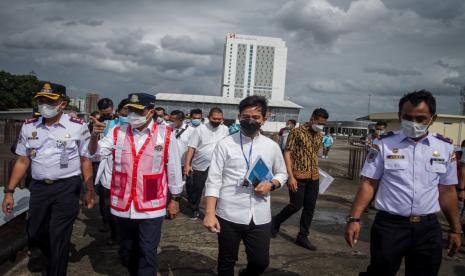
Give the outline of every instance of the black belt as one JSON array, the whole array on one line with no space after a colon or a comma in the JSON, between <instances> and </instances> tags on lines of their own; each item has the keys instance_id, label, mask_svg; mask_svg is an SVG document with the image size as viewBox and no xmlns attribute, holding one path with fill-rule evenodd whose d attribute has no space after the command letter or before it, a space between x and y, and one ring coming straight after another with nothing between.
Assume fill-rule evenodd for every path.
<instances>
[{"instance_id":1,"label":"black belt","mask_svg":"<svg viewBox=\"0 0 465 276\"><path fill-rule=\"evenodd\" d=\"M378 214L380 216L389 219L406 222L415 223L420 223L426 221L438 220L437 219L437 215L435 214L431 214L419 216L414 215L405 217L406 216L402 216L388 213L388 212L383 211L379 211Z\"/></svg>"},{"instance_id":2,"label":"black belt","mask_svg":"<svg viewBox=\"0 0 465 276\"><path fill-rule=\"evenodd\" d=\"M76 179L82 177L79 175L75 176L74 176L66 178L61 179L53 180L48 179L40 180L33 179L34 182L39 184L46 185L50 185L57 184L63 182L65 182Z\"/></svg>"}]
</instances>

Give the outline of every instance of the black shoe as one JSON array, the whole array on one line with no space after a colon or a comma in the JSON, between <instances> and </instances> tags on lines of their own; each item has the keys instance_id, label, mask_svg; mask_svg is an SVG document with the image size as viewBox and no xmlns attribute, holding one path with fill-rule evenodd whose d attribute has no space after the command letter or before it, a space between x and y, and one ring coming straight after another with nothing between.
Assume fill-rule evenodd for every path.
<instances>
[{"instance_id":1,"label":"black shoe","mask_svg":"<svg viewBox=\"0 0 465 276\"><path fill-rule=\"evenodd\" d=\"M28 252L28 262L27 266L29 271L37 273L45 270L47 265L47 260L40 250L37 248L32 248L30 252Z\"/></svg>"},{"instance_id":2,"label":"black shoe","mask_svg":"<svg viewBox=\"0 0 465 276\"><path fill-rule=\"evenodd\" d=\"M113 238L110 238L108 239L106 244L109 246L113 246L116 242Z\"/></svg>"},{"instance_id":3,"label":"black shoe","mask_svg":"<svg viewBox=\"0 0 465 276\"><path fill-rule=\"evenodd\" d=\"M315 251L317 250L316 246L315 246L309 241L307 237L298 237L295 242L295 244L307 249L311 251Z\"/></svg>"},{"instance_id":4,"label":"black shoe","mask_svg":"<svg viewBox=\"0 0 465 276\"><path fill-rule=\"evenodd\" d=\"M200 214L199 211L195 210L191 212L193 213L192 214L191 218L192 220L196 220L200 218Z\"/></svg>"},{"instance_id":5,"label":"black shoe","mask_svg":"<svg viewBox=\"0 0 465 276\"><path fill-rule=\"evenodd\" d=\"M271 224L271 234L272 238L276 238L277 234L279 233L280 225L277 225L276 220L277 219L273 218Z\"/></svg>"}]
</instances>

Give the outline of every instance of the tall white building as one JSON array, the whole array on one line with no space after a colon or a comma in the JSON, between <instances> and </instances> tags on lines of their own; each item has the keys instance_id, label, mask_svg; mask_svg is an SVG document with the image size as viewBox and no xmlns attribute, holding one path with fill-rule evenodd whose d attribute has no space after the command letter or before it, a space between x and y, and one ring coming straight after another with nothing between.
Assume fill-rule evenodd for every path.
<instances>
[{"instance_id":1,"label":"tall white building","mask_svg":"<svg viewBox=\"0 0 465 276\"><path fill-rule=\"evenodd\" d=\"M226 98L242 98L252 95L259 95L264 96L268 99L281 101L284 100L287 57L287 48L283 39L269 37L242 35L229 33L226 39L224 55L224 67L222 85L222 95Z\"/></svg>"}]
</instances>

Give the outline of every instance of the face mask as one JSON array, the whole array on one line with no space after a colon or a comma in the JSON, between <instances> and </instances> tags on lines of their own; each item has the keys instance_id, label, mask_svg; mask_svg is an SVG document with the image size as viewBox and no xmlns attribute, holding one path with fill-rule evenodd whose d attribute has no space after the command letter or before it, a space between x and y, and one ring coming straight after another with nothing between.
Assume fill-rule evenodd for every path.
<instances>
[{"instance_id":1,"label":"face mask","mask_svg":"<svg viewBox=\"0 0 465 276\"><path fill-rule=\"evenodd\" d=\"M315 132L320 133L324 131L324 127L323 125L313 124L312 125L312 130Z\"/></svg>"},{"instance_id":2,"label":"face mask","mask_svg":"<svg viewBox=\"0 0 465 276\"><path fill-rule=\"evenodd\" d=\"M376 134L379 135L383 135L385 132L385 130L376 130Z\"/></svg>"},{"instance_id":3,"label":"face mask","mask_svg":"<svg viewBox=\"0 0 465 276\"><path fill-rule=\"evenodd\" d=\"M210 124L215 128L216 128L222 123L220 122L211 122L210 120Z\"/></svg>"},{"instance_id":4,"label":"face mask","mask_svg":"<svg viewBox=\"0 0 465 276\"><path fill-rule=\"evenodd\" d=\"M129 121L127 117L119 117L119 124L121 125L125 125L129 124Z\"/></svg>"},{"instance_id":5,"label":"face mask","mask_svg":"<svg viewBox=\"0 0 465 276\"><path fill-rule=\"evenodd\" d=\"M39 104L38 106L38 110L44 118L52 118L56 116L59 112L59 105L55 106L47 104Z\"/></svg>"},{"instance_id":6,"label":"face mask","mask_svg":"<svg viewBox=\"0 0 465 276\"><path fill-rule=\"evenodd\" d=\"M240 121L240 123L241 129L246 136L251 136L258 132L261 126L261 125L258 121L251 119L244 119Z\"/></svg>"},{"instance_id":7,"label":"face mask","mask_svg":"<svg viewBox=\"0 0 465 276\"><path fill-rule=\"evenodd\" d=\"M201 119L192 119L191 122L193 126L199 126L201 123Z\"/></svg>"},{"instance_id":8,"label":"face mask","mask_svg":"<svg viewBox=\"0 0 465 276\"><path fill-rule=\"evenodd\" d=\"M156 120L157 123L159 124L163 122L164 121L164 117L157 117Z\"/></svg>"},{"instance_id":9,"label":"face mask","mask_svg":"<svg viewBox=\"0 0 465 276\"><path fill-rule=\"evenodd\" d=\"M138 115L138 114L134 112L130 112L127 117L130 125L134 128L138 128L144 125L148 120L149 119L145 116Z\"/></svg>"},{"instance_id":10,"label":"face mask","mask_svg":"<svg viewBox=\"0 0 465 276\"><path fill-rule=\"evenodd\" d=\"M406 120L401 120L401 127L405 134L406 135L411 138L418 138L426 134L429 127L430 122L426 125Z\"/></svg>"},{"instance_id":11,"label":"face mask","mask_svg":"<svg viewBox=\"0 0 465 276\"><path fill-rule=\"evenodd\" d=\"M100 118L100 120L105 121L114 119L113 118L113 116L111 115L101 115Z\"/></svg>"},{"instance_id":12,"label":"face mask","mask_svg":"<svg viewBox=\"0 0 465 276\"><path fill-rule=\"evenodd\" d=\"M172 121L166 121L166 122L170 127L175 128L176 127L176 123Z\"/></svg>"}]
</instances>

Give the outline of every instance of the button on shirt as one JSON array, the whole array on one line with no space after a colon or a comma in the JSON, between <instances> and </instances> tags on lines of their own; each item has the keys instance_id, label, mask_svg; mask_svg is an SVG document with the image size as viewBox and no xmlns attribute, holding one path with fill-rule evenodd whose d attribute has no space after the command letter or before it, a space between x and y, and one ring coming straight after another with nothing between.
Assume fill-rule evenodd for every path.
<instances>
[{"instance_id":1,"label":"button on shirt","mask_svg":"<svg viewBox=\"0 0 465 276\"><path fill-rule=\"evenodd\" d=\"M225 137L229 135L229 131L227 127L223 125L221 125L215 128L209 123L201 125L195 129L189 142L188 146L195 149L195 153L192 162L192 166L193 170L201 171L205 171L209 168L212 156L213 151L217 143Z\"/></svg>"},{"instance_id":2,"label":"button on shirt","mask_svg":"<svg viewBox=\"0 0 465 276\"><path fill-rule=\"evenodd\" d=\"M216 209L216 214L220 217L224 219L235 223L248 225L252 218L256 225L265 224L271 222L270 195L264 197L255 195L253 186L245 187L242 186L247 172L247 164L241 148L240 135L242 135L244 153L248 161L250 150L252 146L251 165L260 157L272 172L276 180L282 185L287 182L287 173L282 153L277 143L262 135L257 136L252 140L239 132L220 141L214 151L212 160L206 185L205 196L210 196L218 198Z\"/></svg>"},{"instance_id":3,"label":"button on shirt","mask_svg":"<svg viewBox=\"0 0 465 276\"><path fill-rule=\"evenodd\" d=\"M454 146L430 134L420 141L416 142L409 138L402 132L396 132L392 135L375 141L373 146L379 150L371 149L361 173L364 177L379 180L378 190L376 195L375 204L376 209L402 216L425 215L440 212L438 185L454 185L458 184Z\"/></svg>"},{"instance_id":4,"label":"button on shirt","mask_svg":"<svg viewBox=\"0 0 465 276\"><path fill-rule=\"evenodd\" d=\"M72 119L66 114L62 114L58 123L51 126L45 125L45 119L41 118L28 120L22 127L16 150L16 154L23 156L29 156L31 163L31 168L32 178L36 180L57 180L67 178L81 174L81 156L89 158L88 145L90 139L90 135L87 124L79 119ZM61 158L63 154L67 155L67 164L61 164Z\"/></svg>"},{"instance_id":5,"label":"button on shirt","mask_svg":"<svg viewBox=\"0 0 465 276\"><path fill-rule=\"evenodd\" d=\"M195 131L195 127L189 126L187 124L183 124L180 128L174 128L173 132L176 137L176 142L178 147L178 151L180 155L181 161L181 165L183 166L185 162L186 155L188 148L188 144L190 140L191 134ZM180 134L179 138L177 136Z\"/></svg>"},{"instance_id":6,"label":"button on shirt","mask_svg":"<svg viewBox=\"0 0 465 276\"><path fill-rule=\"evenodd\" d=\"M170 142L168 152L168 162L167 166L168 184L169 189L172 194L180 194L183 189L182 175L180 163L180 158L174 134L172 133L170 138ZM111 213L119 217L134 219L144 219L160 217L166 215L166 209L146 212L140 212L135 209L134 202L132 202L129 210L125 212L118 211L111 209ZM114 146L114 138L112 134L115 130L111 130L108 135L98 142L98 147L97 154L112 158L112 154ZM152 119L150 123L146 128L141 131L133 128L134 143L136 148L136 153L140 150L149 135L154 123Z\"/></svg>"}]
</instances>

